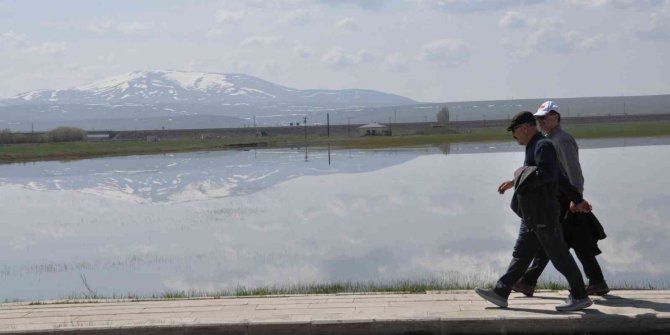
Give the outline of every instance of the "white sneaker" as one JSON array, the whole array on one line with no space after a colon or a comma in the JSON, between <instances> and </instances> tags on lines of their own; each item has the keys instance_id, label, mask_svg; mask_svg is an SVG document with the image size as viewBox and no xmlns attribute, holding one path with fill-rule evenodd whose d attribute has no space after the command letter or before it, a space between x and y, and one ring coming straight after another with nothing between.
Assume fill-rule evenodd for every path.
<instances>
[{"instance_id":1,"label":"white sneaker","mask_svg":"<svg viewBox=\"0 0 670 335\"><path fill-rule=\"evenodd\" d=\"M581 299L576 299L570 294L564 303L555 307L556 311L575 311L584 309L592 305L592 300L588 297Z\"/></svg>"},{"instance_id":2,"label":"white sneaker","mask_svg":"<svg viewBox=\"0 0 670 335\"><path fill-rule=\"evenodd\" d=\"M492 290L484 290L486 289L475 288L475 292L481 297L486 300L500 307L505 308L508 306L507 299L499 295Z\"/></svg>"}]
</instances>

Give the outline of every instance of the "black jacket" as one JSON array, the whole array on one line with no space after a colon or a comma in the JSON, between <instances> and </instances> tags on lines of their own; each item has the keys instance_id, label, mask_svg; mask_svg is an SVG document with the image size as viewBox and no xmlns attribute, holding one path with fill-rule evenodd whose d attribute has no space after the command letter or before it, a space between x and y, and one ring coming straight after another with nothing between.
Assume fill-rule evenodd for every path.
<instances>
[{"instance_id":1,"label":"black jacket","mask_svg":"<svg viewBox=\"0 0 670 335\"><path fill-rule=\"evenodd\" d=\"M563 231L566 242L569 246L579 251L592 253L593 255L597 255L601 253L601 251L598 247L597 242L607 237L603 227L597 218L592 212L586 213L574 213L568 212L565 220L563 223Z\"/></svg>"},{"instance_id":2,"label":"black jacket","mask_svg":"<svg viewBox=\"0 0 670 335\"><path fill-rule=\"evenodd\" d=\"M512 201L512 208L522 219L524 224L531 229L538 227L549 227L559 225L560 207L558 200L559 190L560 169L555 149L551 141L538 132L529 142L526 146L526 154L523 169L517 171L515 178L515 191Z\"/></svg>"}]
</instances>

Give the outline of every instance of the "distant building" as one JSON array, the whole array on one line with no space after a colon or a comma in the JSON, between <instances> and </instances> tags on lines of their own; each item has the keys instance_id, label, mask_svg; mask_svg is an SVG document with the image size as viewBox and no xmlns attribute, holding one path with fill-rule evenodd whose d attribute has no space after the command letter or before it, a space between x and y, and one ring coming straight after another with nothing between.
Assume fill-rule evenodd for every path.
<instances>
[{"instance_id":1,"label":"distant building","mask_svg":"<svg viewBox=\"0 0 670 335\"><path fill-rule=\"evenodd\" d=\"M109 140L110 138L110 134L107 133L103 134L88 134L87 132L85 139L88 141L102 141Z\"/></svg>"},{"instance_id":2,"label":"distant building","mask_svg":"<svg viewBox=\"0 0 670 335\"><path fill-rule=\"evenodd\" d=\"M360 136L390 136L391 132L387 126L377 123L371 123L362 126L358 128Z\"/></svg>"},{"instance_id":3,"label":"distant building","mask_svg":"<svg viewBox=\"0 0 670 335\"><path fill-rule=\"evenodd\" d=\"M446 125L450 120L450 113L449 109L445 106L437 113L437 122L441 125Z\"/></svg>"}]
</instances>

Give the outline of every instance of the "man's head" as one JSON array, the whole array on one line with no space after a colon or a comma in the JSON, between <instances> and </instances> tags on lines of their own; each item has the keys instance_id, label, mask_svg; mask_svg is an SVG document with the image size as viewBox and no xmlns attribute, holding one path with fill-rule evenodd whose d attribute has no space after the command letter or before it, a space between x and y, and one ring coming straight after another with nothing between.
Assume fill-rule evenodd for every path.
<instances>
[{"instance_id":1,"label":"man's head","mask_svg":"<svg viewBox=\"0 0 670 335\"><path fill-rule=\"evenodd\" d=\"M510 124L507 129L507 131L511 131L513 138L515 138L520 145L526 145L532 138L537 133L536 122L534 115L530 111L525 111L517 114L513 117Z\"/></svg>"},{"instance_id":2,"label":"man's head","mask_svg":"<svg viewBox=\"0 0 670 335\"><path fill-rule=\"evenodd\" d=\"M560 121L561 117L559 111L559 107L552 101L547 101L540 105L537 111L534 115L537 120L542 131L547 134L560 125Z\"/></svg>"}]
</instances>

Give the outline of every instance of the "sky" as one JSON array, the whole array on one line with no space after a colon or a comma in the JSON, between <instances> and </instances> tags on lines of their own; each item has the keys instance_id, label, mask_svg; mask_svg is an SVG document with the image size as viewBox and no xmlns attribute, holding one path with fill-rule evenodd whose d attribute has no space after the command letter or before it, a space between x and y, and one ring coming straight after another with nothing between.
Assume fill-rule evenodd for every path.
<instances>
[{"instance_id":1,"label":"sky","mask_svg":"<svg viewBox=\"0 0 670 335\"><path fill-rule=\"evenodd\" d=\"M41 89L66 89L135 70L181 70L226 73L245 73L285 86L301 89L371 89L400 95L422 102L440 102L502 99L669 94L670 88L670 0L303 0L220 0L216 1L126 0L103 1L89 0L42 1L28 0L0 0L0 98L7 98L26 91Z\"/></svg>"}]
</instances>

